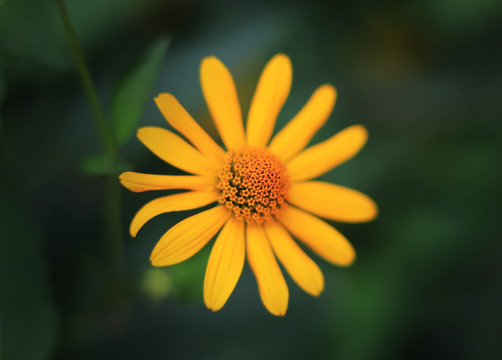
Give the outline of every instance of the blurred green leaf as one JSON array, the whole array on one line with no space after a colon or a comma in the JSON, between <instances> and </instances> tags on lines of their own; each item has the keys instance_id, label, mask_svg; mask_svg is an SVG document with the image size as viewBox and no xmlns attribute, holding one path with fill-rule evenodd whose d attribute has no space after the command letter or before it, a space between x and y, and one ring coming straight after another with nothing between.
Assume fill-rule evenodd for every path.
<instances>
[{"instance_id":1,"label":"blurred green leaf","mask_svg":"<svg viewBox=\"0 0 502 360\"><path fill-rule=\"evenodd\" d=\"M177 294L183 300L189 301L193 300L200 301L203 296L203 286L204 278L210 251L212 247L212 242L211 245L205 247L195 255L188 260L170 267L168 273L171 278Z\"/></svg>"},{"instance_id":2,"label":"blurred green leaf","mask_svg":"<svg viewBox=\"0 0 502 360\"><path fill-rule=\"evenodd\" d=\"M120 161L116 161L111 160L108 156L99 154L101 155L93 155L88 157L84 159L80 165L80 169L85 173L89 175L98 176L107 175L118 174L124 171L130 170L131 166L127 163Z\"/></svg>"},{"instance_id":3,"label":"blurred green leaf","mask_svg":"<svg viewBox=\"0 0 502 360\"><path fill-rule=\"evenodd\" d=\"M67 71L72 67L72 59L68 49L68 41L54 0L43 0L39 1L27 0L0 0L0 51L6 66L10 70L9 78L14 78L32 83L37 81L50 79L54 72ZM115 40L122 28L129 28L129 22L154 4L158 0L115 0L99 1L77 0L65 1L70 17L80 43L86 54L89 48L104 46Z\"/></svg>"},{"instance_id":4,"label":"blurred green leaf","mask_svg":"<svg viewBox=\"0 0 502 360\"><path fill-rule=\"evenodd\" d=\"M164 56L171 39L164 37L155 42L140 61L119 81L112 99L112 112L111 116L114 133L119 146L128 141L135 131L140 120L147 102L150 99L152 91L158 76Z\"/></svg>"}]
</instances>

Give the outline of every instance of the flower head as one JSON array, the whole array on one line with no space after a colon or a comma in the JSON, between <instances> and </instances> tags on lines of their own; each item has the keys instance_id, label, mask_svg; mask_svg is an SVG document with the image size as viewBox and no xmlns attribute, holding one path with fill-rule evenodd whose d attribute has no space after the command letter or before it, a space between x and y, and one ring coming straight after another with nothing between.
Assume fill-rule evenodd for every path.
<instances>
[{"instance_id":1,"label":"flower head","mask_svg":"<svg viewBox=\"0 0 502 360\"><path fill-rule=\"evenodd\" d=\"M263 304L273 315L285 315L289 296L288 288L278 263L277 258L295 282L307 293L317 297L324 288L324 278L319 268L294 240L298 240L328 262L342 266L349 266L355 260L355 251L344 236L319 217L344 222L362 222L372 220L377 214L376 204L364 194L342 186L311 180L353 157L367 141L367 130L361 125L350 126L321 143L305 148L330 115L335 104L336 90L329 84L318 88L297 115L272 138L276 119L289 94L292 78L291 62L287 56L280 54L270 60L261 75L248 113L245 131L234 81L226 67L215 57L207 57L201 62L200 75L203 94L225 149L219 146L198 124L171 94L161 94L154 100L166 119L185 139L165 129L153 127L139 128L138 138L156 155L170 164L190 174L181 176L155 175L127 172L120 175L121 183L132 191L139 192L151 190L178 189L187 191L154 199L140 209L132 221L130 231L133 237L145 223L159 214L199 208L211 204L215 206L183 220L167 231L158 242L150 256L153 266L173 265L192 257L217 234L208 262L204 283L204 300L208 308L217 311L224 305L239 279L246 257L255 275Z\"/></svg>"}]
</instances>

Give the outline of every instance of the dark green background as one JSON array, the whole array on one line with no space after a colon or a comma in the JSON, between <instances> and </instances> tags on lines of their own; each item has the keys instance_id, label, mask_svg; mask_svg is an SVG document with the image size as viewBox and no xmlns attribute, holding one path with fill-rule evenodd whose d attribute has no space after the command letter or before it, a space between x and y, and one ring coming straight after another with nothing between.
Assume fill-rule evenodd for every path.
<instances>
[{"instance_id":1,"label":"dark green background","mask_svg":"<svg viewBox=\"0 0 502 360\"><path fill-rule=\"evenodd\" d=\"M245 114L260 71L270 57L281 51L291 56L294 72L292 92L277 122L281 127L298 111L317 86L331 82L340 93L334 113L313 142L319 141L352 124L364 124L370 132L369 142L357 157L321 178L355 188L369 194L380 206L380 217L368 224L334 224L353 242L359 256L352 268L336 268L316 258L326 277L325 291L317 300L303 293L288 277L290 304L285 318L272 317L262 306L255 281L248 264L225 308L214 314L202 302L202 284L209 247L188 261L170 268L152 269L147 257L161 234L188 213L160 216L147 224L133 240L126 229L136 210L158 194L135 194L122 189L122 209L125 268L118 282L108 277L103 222L104 179L81 171L82 160L101 151L96 131L73 64L69 46L55 1L1 0L0 5L0 278L0 359L454 359L502 359L502 233L501 229L502 131L502 3L498 0L350 1L339 2L67 0L68 9L107 114L116 80L160 37L169 34L173 37L140 125L168 126L152 102L154 94L170 91L205 127L210 123L198 80L199 60L208 55L217 55L233 72ZM121 158L139 172L176 174L133 138L121 150Z\"/></svg>"}]
</instances>

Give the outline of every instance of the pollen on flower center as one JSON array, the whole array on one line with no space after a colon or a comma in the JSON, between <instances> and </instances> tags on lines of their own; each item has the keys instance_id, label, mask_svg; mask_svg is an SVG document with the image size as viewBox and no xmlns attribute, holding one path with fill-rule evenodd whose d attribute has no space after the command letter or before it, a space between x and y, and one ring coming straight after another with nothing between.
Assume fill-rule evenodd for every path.
<instances>
[{"instance_id":1,"label":"pollen on flower center","mask_svg":"<svg viewBox=\"0 0 502 360\"><path fill-rule=\"evenodd\" d=\"M279 212L286 204L286 200L289 183L284 166L276 156L265 150L249 148L228 151L224 164L219 173L217 186L220 191L219 202L231 210L236 218L243 218L248 222L263 223Z\"/></svg>"}]
</instances>

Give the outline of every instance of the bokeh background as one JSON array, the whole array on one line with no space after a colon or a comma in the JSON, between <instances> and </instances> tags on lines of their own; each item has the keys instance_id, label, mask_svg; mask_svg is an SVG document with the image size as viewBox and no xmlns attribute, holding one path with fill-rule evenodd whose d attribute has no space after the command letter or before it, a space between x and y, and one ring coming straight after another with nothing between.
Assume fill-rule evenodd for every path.
<instances>
[{"instance_id":1,"label":"bokeh background","mask_svg":"<svg viewBox=\"0 0 502 360\"><path fill-rule=\"evenodd\" d=\"M153 102L154 94L172 92L191 114L214 133L200 90L197 71L202 57L214 54L233 71L245 115L262 66L279 51L290 55L294 71L292 92L277 122L280 128L298 111L316 87L326 82L336 86L339 94L335 111L313 142L322 141L350 124L363 124L369 129L370 141L358 156L321 178L361 190L375 199L381 209L377 220L364 224L333 224L352 241L359 257L351 269L336 268L316 258L326 277L325 292L318 298L310 298L289 279L290 301L287 315L280 319L269 314L261 303L255 281L247 263L233 295L221 311L214 313L205 308L202 299L203 276L210 246L185 263L167 268L150 268L149 253L162 234L188 213L162 215L148 223L133 240L127 232L129 222L139 207L159 194L118 192L122 250L107 239L107 201L111 180L121 168L150 173L177 174L176 170L155 157L133 136L126 138L120 150L121 164L112 169L95 158L102 151L92 117L74 65L67 36L55 0L1 0L0 5L0 303L0 359L424 359L502 359L502 233L501 229L502 177L502 4L499 0L309 1L300 2L254 1L67 0L68 10L108 119L118 110L113 99L124 78L152 56L158 57L143 70L153 80L128 89L136 98L145 99L133 128L144 125L167 126Z\"/></svg>"}]
</instances>

